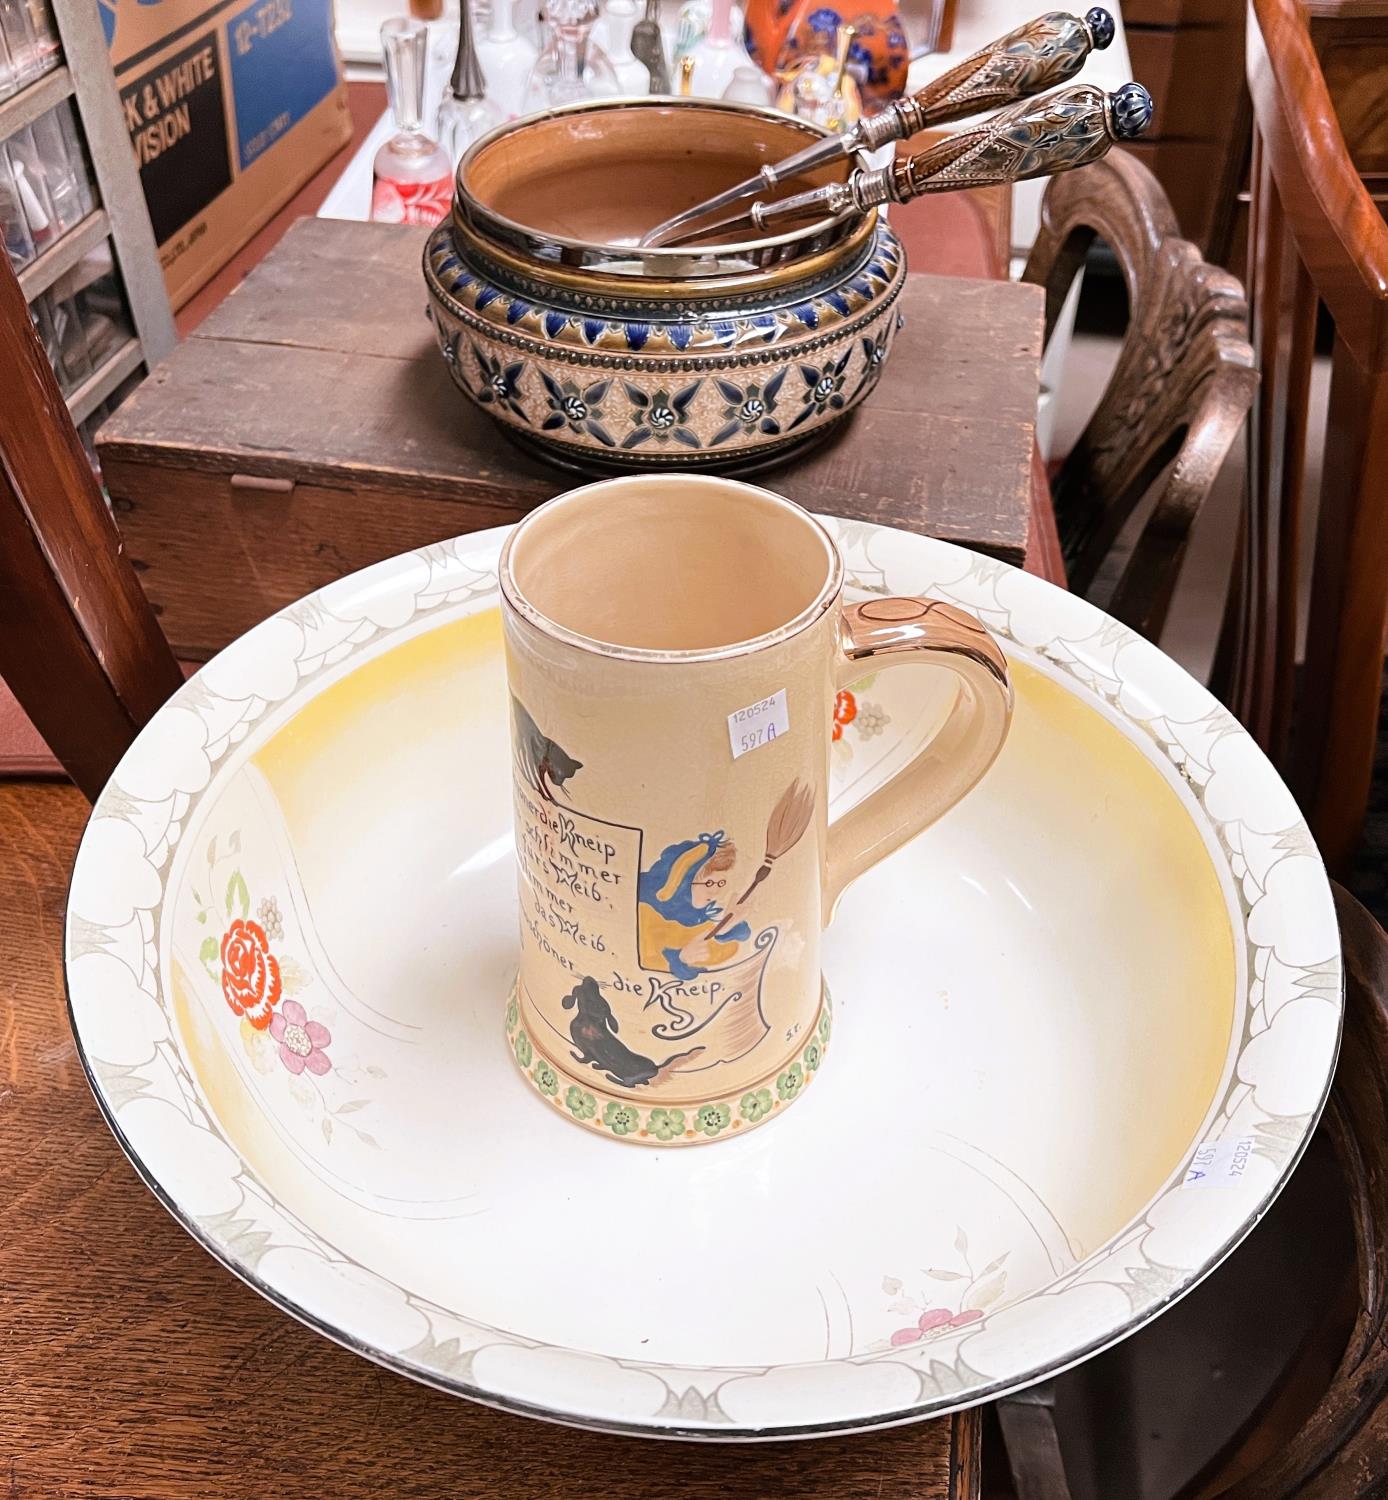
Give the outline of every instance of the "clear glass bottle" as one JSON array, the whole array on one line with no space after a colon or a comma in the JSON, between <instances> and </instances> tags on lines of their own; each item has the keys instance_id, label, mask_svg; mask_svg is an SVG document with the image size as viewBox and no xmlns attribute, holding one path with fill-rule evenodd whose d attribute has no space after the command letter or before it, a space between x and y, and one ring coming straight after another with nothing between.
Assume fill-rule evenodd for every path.
<instances>
[{"instance_id":1,"label":"clear glass bottle","mask_svg":"<svg viewBox=\"0 0 1388 1500\"><path fill-rule=\"evenodd\" d=\"M63 350L53 323L49 295L46 291L29 303L29 313L38 332L47 357L63 394L68 395L78 382L79 377L69 373L63 358Z\"/></svg>"},{"instance_id":2,"label":"clear glass bottle","mask_svg":"<svg viewBox=\"0 0 1388 1500\"><path fill-rule=\"evenodd\" d=\"M584 99L620 96L621 87L610 62L602 51L592 43L591 35L598 16L597 0L548 0L549 37L537 60L527 83L523 114Z\"/></svg>"},{"instance_id":3,"label":"clear glass bottle","mask_svg":"<svg viewBox=\"0 0 1388 1500\"><path fill-rule=\"evenodd\" d=\"M20 202L19 191L6 149L0 145L0 236L12 268L17 271L29 264L37 253L29 230L27 217Z\"/></svg>"},{"instance_id":4,"label":"clear glass bottle","mask_svg":"<svg viewBox=\"0 0 1388 1500\"><path fill-rule=\"evenodd\" d=\"M848 58L856 33L854 26L845 25L838 28L834 38L835 51L832 56L817 51L807 54L787 73L779 75L782 81L776 106L783 111L811 121L839 134L857 121L862 113L862 97L856 78L848 67Z\"/></svg>"},{"instance_id":5,"label":"clear glass bottle","mask_svg":"<svg viewBox=\"0 0 1388 1500\"><path fill-rule=\"evenodd\" d=\"M38 43L33 30L31 14L23 0L0 0L0 99L14 92L40 70L38 62Z\"/></svg>"},{"instance_id":6,"label":"clear glass bottle","mask_svg":"<svg viewBox=\"0 0 1388 1500\"><path fill-rule=\"evenodd\" d=\"M440 146L454 168L469 144L502 122L505 116L497 104L487 97L487 80L483 73L474 39L468 0L461 0L460 19L457 49L449 85L444 91L438 110L436 132ZM509 11L510 0L497 0L497 8Z\"/></svg>"},{"instance_id":7,"label":"clear glass bottle","mask_svg":"<svg viewBox=\"0 0 1388 1500\"><path fill-rule=\"evenodd\" d=\"M27 222L29 233L36 251L42 251L60 235L60 230L49 193L44 165L31 126L15 133L3 148L7 153L20 208Z\"/></svg>"},{"instance_id":8,"label":"clear glass bottle","mask_svg":"<svg viewBox=\"0 0 1388 1500\"><path fill-rule=\"evenodd\" d=\"M30 78L39 76L57 66L61 58L61 47L53 15L47 0L26 0L33 43L33 53L29 71Z\"/></svg>"},{"instance_id":9,"label":"clear glass bottle","mask_svg":"<svg viewBox=\"0 0 1388 1500\"><path fill-rule=\"evenodd\" d=\"M77 119L72 100L66 100L52 111L65 146L67 159L75 176L78 208L81 218L90 214L97 205L98 198L94 177Z\"/></svg>"},{"instance_id":10,"label":"clear glass bottle","mask_svg":"<svg viewBox=\"0 0 1388 1500\"><path fill-rule=\"evenodd\" d=\"M379 148L373 163L372 219L383 222L434 225L449 211L453 188L452 163L437 143L422 130L428 34L426 24L414 18L392 18L382 23L381 34L386 63L387 85L396 133Z\"/></svg>"},{"instance_id":11,"label":"clear glass bottle","mask_svg":"<svg viewBox=\"0 0 1388 1500\"><path fill-rule=\"evenodd\" d=\"M91 208L89 197L82 192L85 164L79 159L74 162L69 153L67 135L60 115L70 107L66 100L33 122L31 132L57 233L65 233L76 225Z\"/></svg>"}]
</instances>

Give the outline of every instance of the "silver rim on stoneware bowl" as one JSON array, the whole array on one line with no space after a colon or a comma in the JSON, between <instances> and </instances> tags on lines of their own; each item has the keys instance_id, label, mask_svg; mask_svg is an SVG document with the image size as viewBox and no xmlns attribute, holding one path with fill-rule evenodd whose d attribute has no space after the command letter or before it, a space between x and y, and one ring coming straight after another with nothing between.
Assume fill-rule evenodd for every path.
<instances>
[{"instance_id":1,"label":"silver rim on stoneware bowl","mask_svg":"<svg viewBox=\"0 0 1388 1500\"><path fill-rule=\"evenodd\" d=\"M829 215L781 232L722 244L635 250L632 246L611 245L544 232L494 211L474 197L465 186L471 164L497 141L542 121L576 115L601 115L612 110L683 107L699 111L709 110L763 118L783 130L789 125L804 132L806 146L829 131L811 122L790 117L774 109L729 101L706 99L688 100L656 96L639 99L583 100L505 122L474 141L461 158L455 173L454 212L480 237L543 262L660 282L682 281L745 273L755 268L787 265L822 253L844 240L872 210ZM854 164L865 167L867 160L859 152Z\"/></svg>"}]
</instances>

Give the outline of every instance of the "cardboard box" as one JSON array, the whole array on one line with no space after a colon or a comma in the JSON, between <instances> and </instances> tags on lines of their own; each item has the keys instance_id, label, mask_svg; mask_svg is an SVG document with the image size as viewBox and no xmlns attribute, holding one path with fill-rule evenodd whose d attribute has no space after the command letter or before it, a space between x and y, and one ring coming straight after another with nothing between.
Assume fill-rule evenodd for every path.
<instances>
[{"instance_id":1,"label":"cardboard box","mask_svg":"<svg viewBox=\"0 0 1388 1500\"><path fill-rule=\"evenodd\" d=\"M351 136L351 122L333 35L333 0L112 0L100 7L124 113L153 224L170 300L178 308L237 252Z\"/></svg>"}]
</instances>

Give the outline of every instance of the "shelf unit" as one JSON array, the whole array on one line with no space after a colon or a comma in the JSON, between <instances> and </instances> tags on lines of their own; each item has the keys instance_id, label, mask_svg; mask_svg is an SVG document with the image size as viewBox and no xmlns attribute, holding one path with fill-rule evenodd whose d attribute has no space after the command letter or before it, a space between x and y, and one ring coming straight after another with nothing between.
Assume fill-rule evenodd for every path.
<instances>
[{"instance_id":1,"label":"shelf unit","mask_svg":"<svg viewBox=\"0 0 1388 1500\"><path fill-rule=\"evenodd\" d=\"M176 336L156 247L98 13L91 0L24 0L31 18L54 24L60 49L57 62L0 101L0 148L70 99L87 160L94 207L15 272L31 310L51 291L72 299L101 277L114 271L128 316L98 352L84 342L82 369L67 382L66 401L75 425L88 422L131 376L152 367L173 348ZM23 213L21 195L16 195L16 212Z\"/></svg>"}]
</instances>

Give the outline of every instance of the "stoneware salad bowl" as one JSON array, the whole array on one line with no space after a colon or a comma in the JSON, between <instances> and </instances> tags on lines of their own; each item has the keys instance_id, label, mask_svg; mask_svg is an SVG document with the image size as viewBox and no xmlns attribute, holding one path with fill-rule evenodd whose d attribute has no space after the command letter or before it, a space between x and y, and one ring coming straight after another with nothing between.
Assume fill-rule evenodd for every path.
<instances>
[{"instance_id":1,"label":"stoneware salad bowl","mask_svg":"<svg viewBox=\"0 0 1388 1500\"><path fill-rule=\"evenodd\" d=\"M584 103L507 124L472 145L459 164L453 214L427 240L423 267L439 344L453 381L518 441L556 463L597 472L675 466L743 470L760 466L825 433L873 390L892 344L905 265L899 242L875 209L812 221L787 232L720 246L638 250L634 243L649 227L822 136L819 127L771 111L716 101L649 99ZM841 160L771 194L843 179L855 162Z\"/></svg>"},{"instance_id":2,"label":"stoneware salad bowl","mask_svg":"<svg viewBox=\"0 0 1388 1500\"><path fill-rule=\"evenodd\" d=\"M810 1436L930 1417L1040 1379L1131 1333L1197 1282L1254 1226L1299 1159L1327 1094L1341 1026L1340 956L1328 881L1296 806L1247 733L1170 659L1089 605L996 562L918 536L830 520L854 593L930 593L978 614L1008 650L1017 703L1007 748L970 798L851 889L824 943L833 1060L814 1039L770 1089L675 1120L667 1109L599 1109L589 1093L516 1076L524 1033L501 1018L518 951L509 754L496 573L503 532L485 532L386 562L329 587L257 627L196 674L143 731L94 808L72 875L66 939L72 1023L97 1099L122 1146L160 1201L210 1253L291 1315L393 1370L506 1409L617 1432L723 1440ZM838 808L860 797L941 723L949 679L925 668L859 681L835 703L830 763ZM715 1151L660 1150L682 1131L728 1134ZM734 1124L794 1100L769 1128L740 1133ZM657 1143L635 1152L614 1138L634 1131Z\"/></svg>"}]
</instances>

